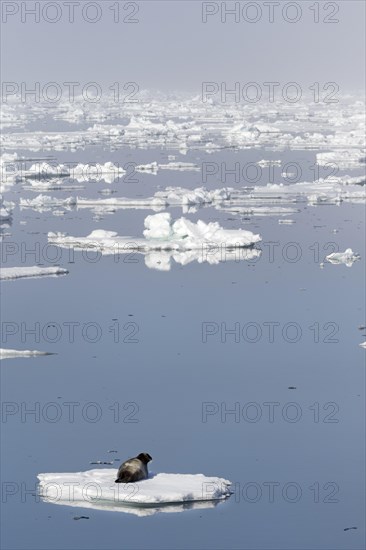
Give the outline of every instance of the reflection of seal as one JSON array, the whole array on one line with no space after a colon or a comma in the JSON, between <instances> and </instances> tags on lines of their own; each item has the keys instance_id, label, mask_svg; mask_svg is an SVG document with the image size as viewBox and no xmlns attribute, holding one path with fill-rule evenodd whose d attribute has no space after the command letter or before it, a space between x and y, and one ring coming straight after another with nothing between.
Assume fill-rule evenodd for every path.
<instances>
[{"instance_id":1,"label":"reflection of seal","mask_svg":"<svg viewBox=\"0 0 366 550\"><path fill-rule=\"evenodd\" d=\"M130 483L142 480L147 478L148 474L147 463L151 461L152 457L147 453L140 453L137 457L129 459L122 464L121 465L118 471L117 478L115 481L117 483Z\"/></svg>"}]
</instances>

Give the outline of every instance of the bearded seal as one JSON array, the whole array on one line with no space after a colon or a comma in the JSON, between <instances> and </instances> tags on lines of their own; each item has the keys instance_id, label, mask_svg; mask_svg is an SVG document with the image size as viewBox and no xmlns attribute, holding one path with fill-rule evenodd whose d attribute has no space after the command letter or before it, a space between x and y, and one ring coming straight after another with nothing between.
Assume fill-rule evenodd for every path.
<instances>
[{"instance_id":1,"label":"bearded seal","mask_svg":"<svg viewBox=\"0 0 366 550\"><path fill-rule=\"evenodd\" d=\"M131 483L145 479L147 479L148 475L147 463L151 461L152 457L147 453L140 453L137 457L131 458L121 464L118 471L117 478L114 483Z\"/></svg>"}]
</instances>

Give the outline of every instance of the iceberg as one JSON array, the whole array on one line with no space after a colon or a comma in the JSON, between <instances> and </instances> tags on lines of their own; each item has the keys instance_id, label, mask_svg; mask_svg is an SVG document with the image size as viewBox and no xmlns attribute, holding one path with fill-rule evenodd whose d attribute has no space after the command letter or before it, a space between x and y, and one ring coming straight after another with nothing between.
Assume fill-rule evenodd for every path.
<instances>
[{"instance_id":1,"label":"iceberg","mask_svg":"<svg viewBox=\"0 0 366 550\"><path fill-rule=\"evenodd\" d=\"M227 499L233 493L230 489L231 482L225 479L217 477L208 477L202 474L176 474L168 473L150 474L148 479L133 483L125 484L115 484L117 469L96 469L83 472L69 473L42 473L37 476L39 481L38 491L43 501L50 503L79 507L132 513L142 516L147 516L159 512L178 512L196 507L204 508L209 507Z\"/></svg>"}]
</instances>

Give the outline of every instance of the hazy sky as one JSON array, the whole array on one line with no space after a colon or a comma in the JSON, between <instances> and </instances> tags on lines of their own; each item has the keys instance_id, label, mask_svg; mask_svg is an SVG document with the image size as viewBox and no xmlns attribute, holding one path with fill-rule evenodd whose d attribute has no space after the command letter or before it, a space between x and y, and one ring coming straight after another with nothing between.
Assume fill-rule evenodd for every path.
<instances>
[{"instance_id":1,"label":"hazy sky","mask_svg":"<svg viewBox=\"0 0 366 550\"><path fill-rule=\"evenodd\" d=\"M25 14L22 4L32 9L37 2L7 2L2 1L2 80L27 83L76 81L82 83L94 81L105 87L114 83L137 82L141 88L168 90L200 90L202 81L227 81L228 88L233 82L296 81L305 86L316 82L336 81L343 90L363 89L365 79L365 2L356 0L331 2L298 1L295 6L287 6L285 14L290 19L300 16L297 23L286 22L282 14L286 1L274 2L274 23L269 22L270 9L265 2L240 2L240 9L246 9L245 15L249 19L260 18L256 23L248 23L240 12L240 21L236 23L233 15L228 17L226 23L221 22L220 2L211 2L207 9L220 11L202 22L202 2L196 0L119 2L114 0L69 2L75 8L74 23L68 22L70 10L66 1L58 1L58 15L53 2L40 1L40 10L49 5L39 24L34 22L34 16ZM90 5L85 12L90 20L99 14L100 20L94 23L83 21L82 10L86 4L98 4L97 8ZM120 4L120 23L113 22L114 12L110 8ZM314 22L315 12L309 7L319 5L319 23ZM339 19L339 23L324 23L325 17ZM127 15L139 22L129 23L121 21ZM45 18L53 19L59 16L60 20L54 23L46 22ZM138 14L132 15L135 3L139 6ZM5 20L6 12L19 10ZM226 2L227 7L232 9L236 2Z\"/></svg>"}]
</instances>

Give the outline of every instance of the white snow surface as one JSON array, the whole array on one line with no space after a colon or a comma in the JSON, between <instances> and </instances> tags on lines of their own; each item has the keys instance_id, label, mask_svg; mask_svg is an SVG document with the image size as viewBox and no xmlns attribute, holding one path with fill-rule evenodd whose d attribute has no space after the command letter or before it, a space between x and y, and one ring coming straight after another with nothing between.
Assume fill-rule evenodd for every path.
<instances>
[{"instance_id":1,"label":"white snow surface","mask_svg":"<svg viewBox=\"0 0 366 550\"><path fill-rule=\"evenodd\" d=\"M204 187L194 188L193 190L180 187L167 187L165 190L157 191L154 196L145 198L112 197L107 199L89 199L77 198L77 205L83 207L94 207L113 206L119 208L130 208L143 207L156 209L157 208L164 209L170 206L180 206L184 207L195 206L200 206L212 204L219 204L229 199L231 195L232 188L225 188L208 190Z\"/></svg>"},{"instance_id":2,"label":"white snow surface","mask_svg":"<svg viewBox=\"0 0 366 550\"><path fill-rule=\"evenodd\" d=\"M20 199L20 204L19 202L21 208L31 208L38 211L42 211L49 210L56 207L62 207L69 208L76 205L76 199L73 197L69 197L65 199L55 198L45 195L41 194L33 199Z\"/></svg>"},{"instance_id":3,"label":"white snow surface","mask_svg":"<svg viewBox=\"0 0 366 550\"><path fill-rule=\"evenodd\" d=\"M115 484L117 469L96 469L82 472L70 473L42 473L38 475L39 482L39 493L45 501L59 504L90 508L102 508L117 511L121 506L142 511L146 508L147 512L138 515L151 515L151 511L156 512L155 507L180 504L213 502L223 500L230 496L230 481L217 477L208 477L202 474L176 474L168 473L150 474L148 479L128 484Z\"/></svg>"},{"instance_id":4,"label":"white snow surface","mask_svg":"<svg viewBox=\"0 0 366 550\"><path fill-rule=\"evenodd\" d=\"M30 357L39 356L50 355L48 354L50 353L41 351L33 350L20 350L10 349L0 348L0 359L5 359L21 357Z\"/></svg>"},{"instance_id":5,"label":"white snow surface","mask_svg":"<svg viewBox=\"0 0 366 550\"><path fill-rule=\"evenodd\" d=\"M18 267L0 268L0 280L10 280L22 278L32 278L44 276L53 276L64 275L68 273L68 270L60 267L45 267L33 266L29 267L24 266Z\"/></svg>"},{"instance_id":6,"label":"white snow surface","mask_svg":"<svg viewBox=\"0 0 366 550\"><path fill-rule=\"evenodd\" d=\"M222 246L229 248L247 247L261 241L260 235L244 230L225 230L216 222L206 223L200 220L195 223L183 217L173 222L170 213L160 213L145 217L144 238L123 237L112 231L96 230L86 237L72 237L59 233L48 233L49 241L62 246L73 246L78 248L93 247L98 249L105 253L128 252L135 250L144 252L164 250L185 251L198 250L205 246Z\"/></svg>"}]
</instances>

